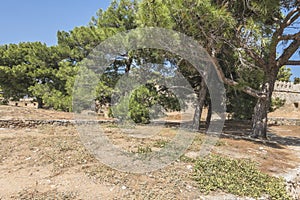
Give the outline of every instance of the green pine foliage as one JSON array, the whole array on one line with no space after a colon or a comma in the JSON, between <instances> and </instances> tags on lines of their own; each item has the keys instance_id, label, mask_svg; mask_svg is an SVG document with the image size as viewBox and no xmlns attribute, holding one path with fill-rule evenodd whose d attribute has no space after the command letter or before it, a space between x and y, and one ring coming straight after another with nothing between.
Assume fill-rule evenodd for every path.
<instances>
[{"instance_id":1,"label":"green pine foliage","mask_svg":"<svg viewBox=\"0 0 300 200\"><path fill-rule=\"evenodd\" d=\"M277 76L277 80L282 81L289 82L290 80L291 75L292 77L291 69L285 66L284 66L280 68Z\"/></svg>"},{"instance_id":2,"label":"green pine foliage","mask_svg":"<svg viewBox=\"0 0 300 200\"><path fill-rule=\"evenodd\" d=\"M294 77L294 84L300 84L300 78L298 77Z\"/></svg>"},{"instance_id":3,"label":"green pine foliage","mask_svg":"<svg viewBox=\"0 0 300 200\"><path fill-rule=\"evenodd\" d=\"M151 120L164 116L164 111L169 110L180 110L180 106L179 102L171 93L167 96L158 92L156 87L152 84L147 84L142 86L141 86L136 89L129 95L121 96L117 104L112 106L112 116L119 119L120 121L124 122L128 121L132 121L136 123L141 123L146 124L151 122ZM172 102L171 104L168 102Z\"/></svg>"}]
</instances>

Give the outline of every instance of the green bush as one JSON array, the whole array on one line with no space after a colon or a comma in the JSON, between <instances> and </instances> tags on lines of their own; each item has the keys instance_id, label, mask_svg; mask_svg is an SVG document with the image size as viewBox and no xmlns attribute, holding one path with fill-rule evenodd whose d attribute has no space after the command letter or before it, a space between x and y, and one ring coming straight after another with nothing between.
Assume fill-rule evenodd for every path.
<instances>
[{"instance_id":1,"label":"green bush","mask_svg":"<svg viewBox=\"0 0 300 200\"><path fill-rule=\"evenodd\" d=\"M158 116L156 110L152 109L154 105L158 103L157 98L158 98L158 94L155 87L154 88L151 84L147 84L145 85L140 87L132 92L129 103L130 116L132 120L136 123L150 123L151 116L152 117L156 117Z\"/></svg>"},{"instance_id":2,"label":"green bush","mask_svg":"<svg viewBox=\"0 0 300 200\"><path fill-rule=\"evenodd\" d=\"M146 84L136 89L129 95L125 95L120 97L118 104L112 106L111 111L109 115L113 117L117 118L123 122L128 121L133 121L136 123L141 123L145 124L150 123L150 120L163 116L164 114L162 110L166 109L175 110L179 110L180 106L178 100L174 97L170 95L167 98L165 94L159 94L154 86L150 84ZM172 105L165 103L172 101Z\"/></svg>"},{"instance_id":3,"label":"green bush","mask_svg":"<svg viewBox=\"0 0 300 200\"><path fill-rule=\"evenodd\" d=\"M277 109L281 107L285 104L286 100L285 99L281 99L277 97L276 98L272 98L270 110L271 112L276 110Z\"/></svg>"},{"instance_id":4,"label":"green bush","mask_svg":"<svg viewBox=\"0 0 300 200\"><path fill-rule=\"evenodd\" d=\"M0 97L0 105L8 105L9 101L6 99L1 99Z\"/></svg>"},{"instance_id":5,"label":"green bush","mask_svg":"<svg viewBox=\"0 0 300 200\"><path fill-rule=\"evenodd\" d=\"M246 196L251 197L258 198L265 195L270 199L282 199L286 200L291 198L286 191L285 181L281 178L277 178L263 173L258 170L256 164L251 161L243 159L232 159L214 155L206 158L202 158L198 159L195 163L194 179L196 180L199 185L201 192L207 193L211 191L221 190L228 193L240 196Z\"/></svg>"},{"instance_id":6,"label":"green bush","mask_svg":"<svg viewBox=\"0 0 300 200\"><path fill-rule=\"evenodd\" d=\"M120 96L119 102L111 107L109 112L109 116L112 117L119 119L121 122L125 122L129 120L130 119L129 108L129 98L131 97L125 96L121 97Z\"/></svg>"},{"instance_id":7,"label":"green bush","mask_svg":"<svg viewBox=\"0 0 300 200\"><path fill-rule=\"evenodd\" d=\"M236 95L230 94L228 94L228 101L226 106L227 110L227 112L232 114L232 118L234 119L241 120L250 120L252 117L254 110L255 105L257 100L255 98L248 95L240 92L236 92Z\"/></svg>"}]
</instances>

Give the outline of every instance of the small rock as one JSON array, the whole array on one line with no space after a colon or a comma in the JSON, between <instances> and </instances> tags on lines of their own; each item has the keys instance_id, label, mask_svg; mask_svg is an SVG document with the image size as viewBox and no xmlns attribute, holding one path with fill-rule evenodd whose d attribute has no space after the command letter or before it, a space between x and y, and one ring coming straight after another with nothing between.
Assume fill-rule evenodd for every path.
<instances>
[{"instance_id":1,"label":"small rock","mask_svg":"<svg viewBox=\"0 0 300 200\"><path fill-rule=\"evenodd\" d=\"M193 168L193 166L192 165L188 165L185 167L189 170L192 170Z\"/></svg>"},{"instance_id":2,"label":"small rock","mask_svg":"<svg viewBox=\"0 0 300 200\"><path fill-rule=\"evenodd\" d=\"M128 188L126 186L122 186L122 190L124 190Z\"/></svg>"},{"instance_id":3,"label":"small rock","mask_svg":"<svg viewBox=\"0 0 300 200\"><path fill-rule=\"evenodd\" d=\"M191 191L193 187L189 185L186 186L187 190Z\"/></svg>"},{"instance_id":4,"label":"small rock","mask_svg":"<svg viewBox=\"0 0 300 200\"><path fill-rule=\"evenodd\" d=\"M29 157L25 159L26 161L31 160L31 157Z\"/></svg>"},{"instance_id":5,"label":"small rock","mask_svg":"<svg viewBox=\"0 0 300 200\"><path fill-rule=\"evenodd\" d=\"M266 150L262 150L262 153L267 154L268 152Z\"/></svg>"},{"instance_id":6,"label":"small rock","mask_svg":"<svg viewBox=\"0 0 300 200\"><path fill-rule=\"evenodd\" d=\"M194 159L198 158L200 155L200 153L198 152L188 152L184 155L189 158Z\"/></svg>"}]
</instances>

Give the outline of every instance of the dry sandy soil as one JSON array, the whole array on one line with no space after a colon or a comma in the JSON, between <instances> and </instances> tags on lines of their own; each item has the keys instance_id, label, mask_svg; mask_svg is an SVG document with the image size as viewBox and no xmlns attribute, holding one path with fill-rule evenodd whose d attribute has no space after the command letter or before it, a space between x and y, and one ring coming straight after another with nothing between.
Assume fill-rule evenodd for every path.
<instances>
[{"instance_id":1,"label":"dry sandy soil","mask_svg":"<svg viewBox=\"0 0 300 200\"><path fill-rule=\"evenodd\" d=\"M198 133L193 143L185 152L185 156L178 159L166 167L156 171L140 174L121 172L102 164L85 148L75 127L52 126L48 125L30 129L6 128L0 129L0 199L243 199L228 194L220 193L215 193L208 195L201 194L197 187L197 183L192 179L193 165L186 157L195 157L201 148L201 142L205 136ZM292 170L299 167L300 155L300 126L271 126L269 130L270 140L277 143L268 144L240 139L220 138L213 149L213 153L220 154L236 158L249 158L258 163L261 170L272 175L289 175ZM176 128L161 127L153 137L132 137L128 134L123 134L117 126L111 124L107 124L102 126L105 133L115 144L130 152L139 152L142 146L145 151L148 147L153 151L160 150L176 133ZM69 113L4 106L0 106L0 119L72 119L73 115ZM247 132L249 128L247 124L237 123L228 123L225 127L225 134L242 135ZM153 132L153 127L138 126L133 130L138 134Z\"/></svg>"},{"instance_id":2,"label":"dry sandy soil","mask_svg":"<svg viewBox=\"0 0 300 200\"><path fill-rule=\"evenodd\" d=\"M286 105L277 109L273 112L268 115L271 117L276 117L296 119L300 119L300 112L299 108L297 109L295 108L293 104L288 104L290 105Z\"/></svg>"}]
</instances>

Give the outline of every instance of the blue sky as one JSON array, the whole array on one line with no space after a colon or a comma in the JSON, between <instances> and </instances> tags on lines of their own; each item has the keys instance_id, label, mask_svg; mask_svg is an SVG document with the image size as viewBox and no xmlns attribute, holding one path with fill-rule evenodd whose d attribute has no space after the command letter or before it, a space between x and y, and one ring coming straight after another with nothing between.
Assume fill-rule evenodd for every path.
<instances>
[{"instance_id":1,"label":"blue sky","mask_svg":"<svg viewBox=\"0 0 300 200\"><path fill-rule=\"evenodd\" d=\"M48 45L54 45L57 43L56 34L58 30L63 30L68 31L73 29L74 27L88 24L92 16L95 16L99 8L106 9L111 1L109 0L0 0L1 5L0 10L0 44L17 43L27 41L40 41L45 43Z\"/></svg>"},{"instance_id":2,"label":"blue sky","mask_svg":"<svg viewBox=\"0 0 300 200\"><path fill-rule=\"evenodd\" d=\"M67 31L72 30L75 26L87 25L93 15L94 16L99 8L106 9L111 1L109 0L0 0L1 5L0 10L0 45L3 44L16 43L28 41L40 41L45 43L48 45L56 45L57 41L56 34L58 30L63 30ZM293 75L292 80L294 76L300 77L300 66L296 67L291 67ZM300 56L297 55L292 58L299 60Z\"/></svg>"}]
</instances>

